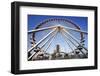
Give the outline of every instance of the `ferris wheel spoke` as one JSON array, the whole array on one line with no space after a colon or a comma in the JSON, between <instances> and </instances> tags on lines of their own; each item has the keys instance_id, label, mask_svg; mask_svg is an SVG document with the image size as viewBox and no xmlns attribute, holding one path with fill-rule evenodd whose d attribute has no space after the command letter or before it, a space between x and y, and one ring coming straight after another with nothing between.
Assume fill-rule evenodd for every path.
<instances>
[{"instance_id":1,"label":"ferris wheel spoke","mask_svg":"<svg viewBox=\"0 0 100 76\"><path fill-rule=\"evenodd\" d=\"M53 40L57 33L56 31L52 36L50 41L45 51L44 52L45 54L47 50L50 46ZM35 57L35 55L39 54L37 53L39 52L35 53L32 57ZM42 47L41 46L41 48L42 48Z\"/></svg>"},{"instance_id":2,"label":"ferris wheel spoke","mask_svg":"<svg viewBox=\"0 0 100 76\"><path fill-rule=\"evenodd\" d=\"M76 44L71 41L64 33L65 32L62 33L73 45L77 48ZM86 58L87 56L82 50L79 50Z\"/></svg>"},{"instance_id":3,"label":"ferris wheel spoke","mask_svg":"<svg viewBox=\"0 0 100 76\"><path fill-rule=\"evenodd\" d=\"M54 32L52 36L42 45L41 49L50 41L51 41L54 36L55 36L56 32ZM57 31L56 29L55 31Z\"/></svg>"},{"instance_id":4,"label":"ferris wheel spoke","mask_svg":"<svg viewBox=\"0 0 100 76\"><path fill-rule=\"evenodd\" d=\"M70 47L71 50L74 51L70 44L68 42L65 37L62 33L62 32L61 30L61 34L64 39L69 47Z\"/></svg>"},{"instance_id":5,"label":"ferris wheel spoke","mask_svg":"<svg viewBox=\"0 0 100 76\"><path fill-rule=\"evenodd\" d=\"M42 31L55 28L59 26L51 26L49 27L41 28L28 31L28 33L39 32L37 31ZM86 31L80 30L77 29L64 26L60 26L60 27L64 27L63 28L75 31L80 32L86 34L88 34Z\"/></svg>"},{"instance_id":6,"label":"ferris wheel spoke","mask_svg":"<svg viewBox=\"0 0 100 76\"><path fill-rule=\"evenodd\" d=\"M63 28L75 31L80 32L86 34L88 34L86 31L80 30L73 28L68 27L64 26L62 26Z\"/></svg>"},{"instance_id":7,"label":"ferris wheel spoke","mask_svg":"<svg viewBox=\"0 0 100 76\"><path fill-rule=\"evenodd\" d=\"M50 42L49 43L45 51L46 52L51 45L51 44L55 38L57 33L59 32L57 31Z\"/></svg>"},{"instance_id":8,"label":"ferris wheel spoke","mask_svg":"<svg viewBox=\"0 0 100 76\"><path fill-rule=\"evenodd\" d=\"M36 29L28 31L28 33L39 32L37 31L42 31L50 29L53 29L57 27L55 26L49 26L51 27L47 27Z\"/></svg>"},{"instance_id":9,"label":"ferris wheel spoke","mask_svg":"<svg viewBox=\"0 0 100 76\"><path fill-rule=\"evenodd\" d=\"M69 40L76 48L77 46L71 39L67 37L64 31L62 31L62 35L67 39L65 40Z\"/></svg>"},{"instance_id":10,"label":"ferris wheel spoke","mask_svg":"<svg viewBox=\"0 0 100 76\"><path fill-rule=\"evenodd\" d=\"M43 41L55 31L57 29L54 29L49 33L42 39L33 47L28 50L29 53L31 50L32 50ZM34 55L35 55L33 52L32 54L28 59L28 60Z\"/></svg>"},{"instance_id":11,"label":"ferris wheel spoke","mask_svg":"<svg viewBox=\"0 0 100 76\"><path fill-rule=\"evenodd\" d=\"M66 33L74 40L80 45L81 45L81 47L85 49L87 51L88 51L86 47L82 46L77 39L78 38L76 38L67 31L64 29L63 29L65 32Z\"/></svg>"},{"instance_id":12,"label":"ferris wheel spoke","mask_svg":"<svg viewBox=\"0 0 100 76\"><path fill-rule=\"evenodd\" d=\"M27 51L30 52L32 50L42 42L53 33L56 29L54 29L43 38L38 42L36 43L38 44L36 44L31 48Z\"/></svg>"},{"instance_id":13,"label":"ferris wheel spoke","mask_svg":"<svg viewBox=\"0 0 100 76\"><path fill-rule=\"evenodd\" d=\"M74 53L76 55L76 50L81 51L79 53L82 54L83 57L87 57L87 55L86 52L88 52L87 46L82 45L84 44L84 40L85 40L84 35L88 35L88 32L80 29L80 26L79 26L70 21L70 20L67 20L67 19L59 19L59 18L47 19L47 20L43 21L37 25L37 27L34 30L30 30L27 32L30 35L32 34L33 36L32 37L33 38L33 42L35 42L35 44L34 45L32 44L33 46L32 47L28 49L28 60L32 60L36 58L38 60L39 58L42 59L42 56L43 56L43 59L45 59L45 55L48 53L49 54L49 52L46 52L46 51L52 51L50 49L54 49L54 47L52 46L52 43L55 43L56 42L56 40L59 41L55 44L54 45L59 44L60 45L61 44L62 45L62 43L60 43L60 40L59 37L60 35L62 36L61 39L64 39L67 48L68 47L68 50L70 50L68 53ZM40 32L44 32L42 33L43 38L39 39L37 38L38 34L37 33L39 33L40 34ZM54 40L57 37L57 39L54 41ZM61 33L58 35L58 33ZM73 52L70 52L70 51L73 51ZM43 35L45 35L44 37ZM58 36L56 36L57 34ZM44 34L44 33L46 33ZM78 36L76 37L76 36ZM51 48L49 49L49 48ZM74 33L75 32L75 33ZM46 35L45 34L46 34ZM53 41L54 41L54 42ZM85 41L86 42L86 41ZM63 47L62 47L63 48ZM57 49L56 49L57 50Z\"/></svg>"}]
</instances>

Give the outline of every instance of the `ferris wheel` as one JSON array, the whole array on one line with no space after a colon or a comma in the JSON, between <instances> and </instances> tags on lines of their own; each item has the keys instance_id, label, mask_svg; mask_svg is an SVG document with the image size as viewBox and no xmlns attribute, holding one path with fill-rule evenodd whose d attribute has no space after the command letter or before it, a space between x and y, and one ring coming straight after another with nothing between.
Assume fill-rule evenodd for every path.
<instances>
[{"instance_id":1,"label":"ferris wheel","mask_svg":"<svg viewBox=\"0 0 100 76\"><path fill-rule=\"evenodd\" d=\"M81 29L81 27L72 21L67 19L57 18L51 18L53 19L48 19L43 21L39 23L35 29L31 30L28 31L29 38L31 46L28 50L28 60L36 60L55 59L59 58L64 59L65 57L65 59L74 57L83 58L87 58L88 56L88 50L86 45L85 47L85 44L87 40L86 38L87 38L88 33L85 31Z\"/></svg>"}]
</instances>

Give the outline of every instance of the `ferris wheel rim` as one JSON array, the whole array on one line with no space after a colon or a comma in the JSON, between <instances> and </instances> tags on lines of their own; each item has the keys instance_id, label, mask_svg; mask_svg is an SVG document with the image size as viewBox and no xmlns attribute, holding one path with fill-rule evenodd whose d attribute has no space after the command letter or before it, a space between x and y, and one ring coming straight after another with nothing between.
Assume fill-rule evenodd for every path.
<instances>
[{"instance_id":1,"label":"ferris wheel rim","mask_svg":"<svg viewBox=\"0 0 100 76\"><path fill-rule=\"evenodd\" d=\"M80 25L78 25L72 21L68 19L62 18L51 18L46 20L45 20L37 25L35 28L36 29L38 29L43 25L51 21L60 21L58 20L63 21L66 23L67 22L73 25L76 29L81 30L79 26ZM84 38L83 32L80 32L80 37L81 35L80 39L83 40ZM36 38L35 37L35 33L33 33L33 38ZM33 39L33 40L34 40L35 39Z\"/></svg>"}]
</instances>

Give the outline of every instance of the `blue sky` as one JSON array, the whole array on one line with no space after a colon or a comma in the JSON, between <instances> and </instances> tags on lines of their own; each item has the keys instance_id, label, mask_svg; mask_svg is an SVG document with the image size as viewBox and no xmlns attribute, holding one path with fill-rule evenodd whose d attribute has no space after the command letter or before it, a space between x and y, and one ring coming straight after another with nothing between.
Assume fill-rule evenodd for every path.
<instances>
[{"instance_id":1,"label":"blue sky","mask_svg":"<svg viewBox=\"0 0 100 76\"><path fill-rule=\"evenodd\" d=\"M47 19L54 18L61 18L68 19L79 25L81 28L82 29L87 31L87 24L88 18L86 17L81 17L77 16L79 17L73 16L55 16L41 15L28 15L28 30L31 30L37 26L37 24L38 24L43 21Z\"/></svg>"},{"instance_id":2,"label":"blue sky","mask_svg":"<svg viewBox=\"0 0 100 76\"><path fill-rule=\"evenodd\" d=\"M33 30L41 22L42 22L48 19L50 19L50 18L62 18L62 19L67 19L80 26L81 30L87 31L88 28L87 26L88 26L88 18L87 17L76 17L76 16L48 16L48 15L28 15L28 32L29 30ZM56 43L56 44L52 44L52 46L50 47L49 50L53 50L54 49L56 44L60 44L61 45L61 47L64 47L60 49L65 50L67 49L70 50L70 48L66 45L66 47L64 46L66 44L64 40L62 37L61 38L59 34L57 34L58 37L56 38L57 40L54 40L54 43ZM37 43L41 38L39 39L38 36L41 36L42 37L42 34L40 33L40 34L37 34L37 37L36 38L37 38ZM85 41L85 47L87 47L87 35L85 39L86 41ZM30 43L29 43L29 39L28 39L28 44L29 46L28 49L30 48ZM79 35L75 35L77 39ZM74 46L70 43L74 49ZM76 34L75 32L72 32ZM63 39L61 40L61 39ZM29 38L29 37L28 37ZM74 41L73 41L74 42ZM41 46L41 45L40 45ZM50 48L51 48L51 49ZM67 52L68 52L68 51Z\"/></svg>"}]
</instances>

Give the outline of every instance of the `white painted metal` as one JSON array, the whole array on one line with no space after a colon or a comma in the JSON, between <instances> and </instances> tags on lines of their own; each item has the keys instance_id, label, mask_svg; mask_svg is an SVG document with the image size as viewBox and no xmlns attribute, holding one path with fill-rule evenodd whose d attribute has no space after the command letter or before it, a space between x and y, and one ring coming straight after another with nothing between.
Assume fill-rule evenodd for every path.
<instances>
[{"instance_id":1,"label":"white painted metal","mask_svg":"<svg viewBox=\"0 0 100 76\"><path fill-rule=\"evenodd\" d=\"M75 31L85 33L83 34L88 34L86 31L80 30L73 28L68 27L64 26L60 26L66 29Z\"/></svg>"},{"instance_id":2,"label":"white painted metal","mask_svg":"<svg viewBox=\"0 0 100 76\"><path fill-rule=\"evenodd\" d=\"M88 51L86 47L83 47L77 39L78 38L76 38L67 31L64 29L63 29L68 35L80 45L81 45L81 47L85 49L87 51Z\"/></svg>"},{"instance_id":3,"label":"white painted metal","mask_svg":"<svg viewBox=\"0 0 100 76\"><path fill-rule=\"evenodd\" d=\"M52 42L55 38L57 33L59 32L57 31L55 35L49 43L45 51L45 53L50 46Z\"/></svg>"},{"instance_id":4,"label":"white painted metal","mask_svg":"<svg viewBox=\"0 0 100 76\"><path fill-rule=\"evenodd\" d=\"M73 43L63 32L63 35L74 45L77 49L77 45L74 44L76 43ZM85 53L81 50L79 51L81 51L83 55L87 57Z\"/></svg>"},{"instance_id":5,"label":"white painted metal","mask_svg":"<svg viewBox=\"0 0 100 76\"><path fill-rule=\"evenodd\" d=\"M51 27L47 27L36 29L28 31L28 33L39 32L37 31L42 31L50 29L53 29L57 27L58 26L49 26Z\"/></svg>"},{"instance_id":6,"label":"white painted metal","mask_svg":"<svg viewBox=\"0 0 100 76\"><path fill-rule=\"evenodd\" d=\"M28 50L28 52L32 50L43 41L55 31L57 29L53 29L50 33L48 33L45 37L41 39L38 43ZM34 54L33 54L27 59L29 60Z\"/></svg>"},{"instance_id":7,"label":"white painted metal","mask_svg":"<svg viewBox=\"0 0 100 76\"><path fill-rule=\"evenodd\" d=\"M77 38L76 38L67 31L66 29L76 31L81 33L88 34L86 31L84 31L72 28L64 26L58 25L60 26L53 26L42 28L37 29L28 31L28 33L31 33L45 30L52 29L54 29L49 33L36 44L31 48L27 51L30 52L32 50L42 42L47 38L54 32L56 31L56 28L59 28L57 29L62 28L60 30L62 34L63 35L66 42L71 49L72 50L73 50L71 46L70 46L68 42L65 38L66 38L76 47L77 47L76 44L71 41L65 34L66 33L67 34L80 45L81 45ZM47 48L46 47L46 51L50 46L55 36L54 36L55 35L57 34L52 35L52 41L51 38L45 42L42 46L42 47L45 46L48 41L50 41ZM29 60L32 56L33 58L34 53L32 53L32 55L27 59ZM83 48L87 51L88 51L87 48L86 48L82 46L82 48ZM86 54L84 52L80 50L84 55ZM57 30L57 32L58 32L58 31Z\"/></svg>"},{"instance_id":8,"label":"white painted metal","mask_svg":"<svg viewBox=\"0 0 100 76\"><path fill-rule=\"evenodd\" d=\"M74 51L73 49L68 42L65 37L63 33L63 31L61 31L61 34L64 39L69 47L70 47L71 50Z\"/></svg>"},{"instance_id":9,"label":"white painted metal","mask_svg":"<svg viewBox=\"0 0 100 76\"><path fill-rule=\"evenodd\" d=\"M53 40L57 33L56 31L52 36L51 38L52 38L49 43L45 51L42 52L46 53L46 51L50 46ZM36 53L32 56L33 58L37 56L39 53L38 52ZM41 46L41 48L42 48L42 47Z\"/></svg>"},{"instance_id":10,"label":"white painted metal","mask_svg":"<svg viewBox=\"0 0 100 76\"><path fill-rule=\"evenodd\" d=\"M44 43L41 48L42 49L46 44L47 43L52 40L52 39L55 35L57 33L53 33L53 35L45 42Z\"/></svg>"},{"instance_id":11,"label":"white painted metal","mask_svg":"<svg viewBox=\"0 0 100 76\"><path fill-rule=\"evenodd\" d=\"M34 46L28 50L29 53L32 49L33 51L33 47L34 48L38 45L43 41L55 31L57 29L54 29L43 38L36 44Z\"/></svg>"},{"instance_id":12,"label":"white painted metal","mask_svg":"<svg viewBox=\"0 0 100 76\"><path fill-rule=\"evenodd\" d=\"M34 32L46 30L55 28L60 27L71 30L84 33L87 34L88 34L86 31L80 30L73 28L68 27L60 25L56 25L58 26L53 26L41 28L28 31L28 33L33 33Z\"/></svg>"}]
</instances>

